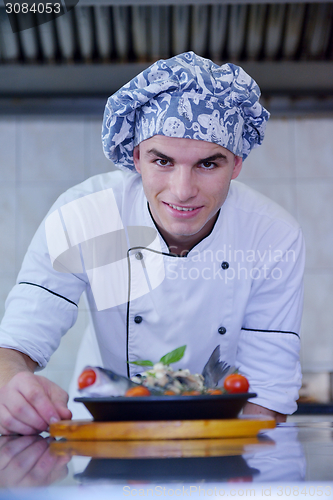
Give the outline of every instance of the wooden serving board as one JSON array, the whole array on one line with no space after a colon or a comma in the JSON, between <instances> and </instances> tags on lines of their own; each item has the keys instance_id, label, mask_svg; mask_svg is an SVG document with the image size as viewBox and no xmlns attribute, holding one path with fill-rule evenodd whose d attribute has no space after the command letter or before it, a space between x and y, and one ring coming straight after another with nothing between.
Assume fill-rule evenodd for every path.
<instances>
[{"instance_id":1,"label":"wooden serving board","mask_svg":"<svg viewBox=\"0 0 333 500\"><path fill-rule=\"evenodd\" d=\"M250 450L267 449L268 446L274 446L275 442L271 440L260 441L257 437L248 437L244 438L194 439L190 439L137 441L80 441L56 440L50 443L50 452L59 456L83 456L95 458L111 459L158 458L209 457L232 456L242 455Z\"/></svg>"},{"instance_id":2,"label":"wooden serving board","mask_svg":"<svg viewBox=\"0 0 333 500\"><path fill-rule=\"evenodd\" d=\"M206 420L142 421L110 422L99 422L79 420L75 421L61 421L50 425L49 431L52 437L61 437L70 440L88 441L147 440L194 439L203 439L241 437L252 437L257 435L261 430L275 427L275 419L267 417L242 416L236 419Z\"/></svg>"}]
</instances>

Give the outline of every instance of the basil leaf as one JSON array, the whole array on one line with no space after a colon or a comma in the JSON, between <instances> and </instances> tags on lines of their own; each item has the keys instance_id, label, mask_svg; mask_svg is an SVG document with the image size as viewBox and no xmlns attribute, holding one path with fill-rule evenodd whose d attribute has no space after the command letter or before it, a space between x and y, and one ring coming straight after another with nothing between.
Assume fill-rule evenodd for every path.
<instances>
[{"instance_id":1,"label":"basil leaf","mask_svg":"<svg viewBox=\"0 0 333 500\"><path fill-rule=\"evenodd\" d=\"M151 366L151 367L155 365L150 361L148 360L138 360L136 361L130 361L129 363L140 366Z\"/></svg>"},{"instance_id":2,"label":"basil leaf","mask_svg":"<svg viewBox=\"0 0 333 500\"><path fill-rule=\"evenodd\" d=\"M184 345L168 353L161 358L159 362L163 363L165 365L169 365L169 364L177 362L183 358L187 346L185 345Z\"/></svg>"}]
</instances>

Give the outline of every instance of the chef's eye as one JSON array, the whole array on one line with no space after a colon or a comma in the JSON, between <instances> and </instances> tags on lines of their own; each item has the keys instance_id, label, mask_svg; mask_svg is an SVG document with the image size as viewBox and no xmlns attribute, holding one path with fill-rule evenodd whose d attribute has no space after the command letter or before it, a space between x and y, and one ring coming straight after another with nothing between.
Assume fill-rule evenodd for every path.
<instances>
[{"instance_id":1,"label":"chef's eye","mask_svg":"<svg viewBox=\"0 0 333 500\"><path fill-rule=\"evenodd\" d=\"M169 160L165 159L158 159L154 161L156 162L156 164L163 167L168 166L169 166L170 163Z\"/></svg>"},{"instance_id":2,"label":"chef's eye","mask_svg":"<svg viewBox=\"0 0 333 500\"><path fill-rule=\"evenodd\" d=\"M202 167L202 168L207 170L212 169L217 166L216 165L216 164L212 162L206 161L204 162L203 162L198 166Z\"/></svg>"}]
</instances>

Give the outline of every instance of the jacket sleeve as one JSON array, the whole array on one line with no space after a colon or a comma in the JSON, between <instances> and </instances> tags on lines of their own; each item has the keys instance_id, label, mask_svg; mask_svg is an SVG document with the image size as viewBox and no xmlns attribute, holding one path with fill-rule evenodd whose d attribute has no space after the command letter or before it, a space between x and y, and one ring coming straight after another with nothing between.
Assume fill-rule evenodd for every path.
<instances>
[{"instance_id":1,"label":"jacket sleeve","mask_svg":"<svg viewBox=\"0 0 333 500\"><path fill-rule=\"evenodd\" d=\"M237 350L236 365L240 372L250 380L250 390L258 394L252 402L259 405L284 414L292 414L297 408L298 391L301 385L301 371L299 358L300 344L300 328L303 300L303 276L305 256L304 243L300 229L284 233L274 248L269 243L269 234L261 244L260 258L254 263L251 290L244 317ZM262 252L265 246L266 253Z\"/></svg>"},{"instance_id":2,"label":"jacket sleeve","mask_svg":"<svg viewBox=\"0 0 333 500\"><path fill-rule=\"evenodd\" d=\"M62 336L71 328L77 319L79 299L86 286L86 276L83 272L74 273L69 270L55 270L51 261L45 227L47 216L38 229L28 249L15 285L7 298L5 315L0 326L0 346L17 350L26 354L41 367L45 367L52 354L58 347ZM63 203L63 195L50 211L49 215L56 212L56 208ZM63 235L57 232L57 227L53 233L55 241L59 241Z\"/></svg>"}]
</instances>

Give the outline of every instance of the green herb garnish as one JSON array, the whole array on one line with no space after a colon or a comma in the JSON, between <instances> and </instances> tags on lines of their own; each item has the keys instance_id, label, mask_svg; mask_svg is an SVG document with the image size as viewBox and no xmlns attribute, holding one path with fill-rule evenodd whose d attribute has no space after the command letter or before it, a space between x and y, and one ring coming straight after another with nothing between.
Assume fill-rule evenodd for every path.
<instances>
[{"instance_id":1,"label":"green herb garnish","mask_svg":"<svg viewBox=\"0 0 333 500\"><path fill-rule=\"evenodd\" d=\"M160 361L158 362L167 365L180 361L183 357L187 346L185 345L184 345L172 351L161 357ZM149 360L136 360L138 361L133 361L129 362L129 363L140 366L154 366L153 362Z\"/></svg>"},{"instance_id":2,"label":"green herb garnish","mask_svg":"<svg viewBox=\"0 0 333 500\"><path fill-rule=\"evenodd\" d=\"M183 358L186 349L186 345L184 345L168 353L161 358L159 362L163 363L165 365L169 365L173 363L177 362Z\"/></svg>"},{"instance_id":3,"label":"green herb garnish","mask_svg":"<svg viewBox=\"0 0 333 500\"><path fill-rule=\"evenodd\" d=\"M152 362L148 360L138 360L136 361L131 361L127 363L129 363L140 366L149 366L153 367L154 366L153 362Z\"/></svg>"}]
</instances>

